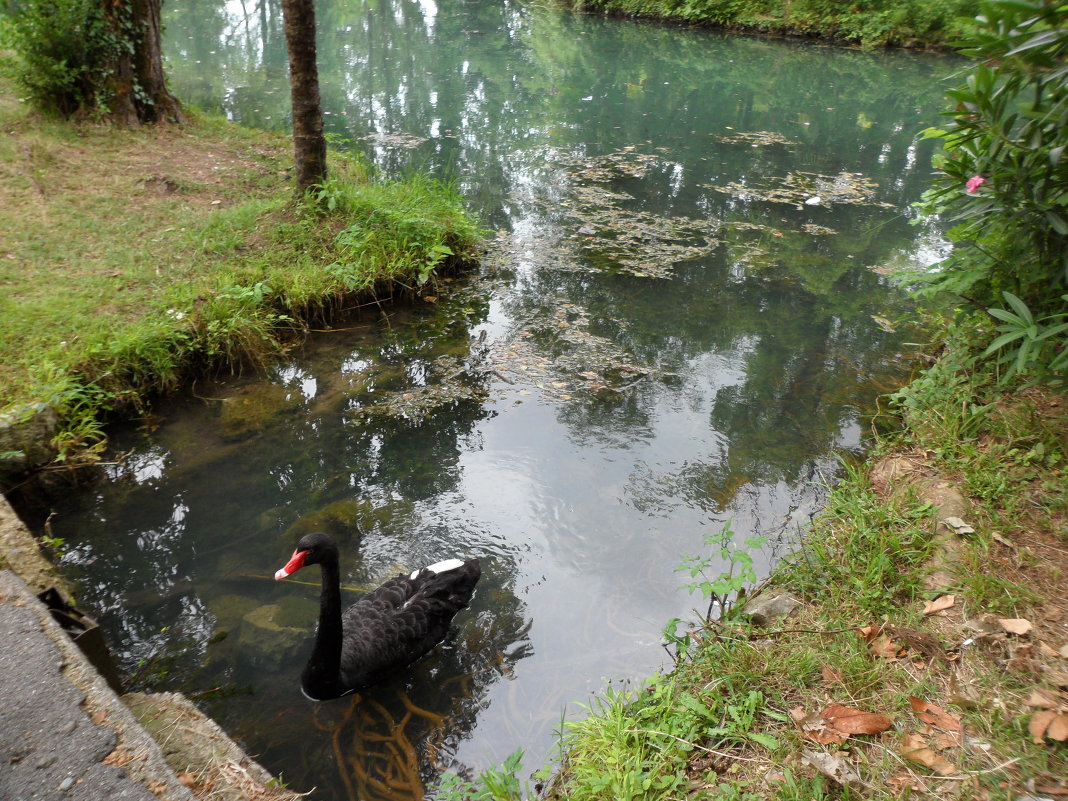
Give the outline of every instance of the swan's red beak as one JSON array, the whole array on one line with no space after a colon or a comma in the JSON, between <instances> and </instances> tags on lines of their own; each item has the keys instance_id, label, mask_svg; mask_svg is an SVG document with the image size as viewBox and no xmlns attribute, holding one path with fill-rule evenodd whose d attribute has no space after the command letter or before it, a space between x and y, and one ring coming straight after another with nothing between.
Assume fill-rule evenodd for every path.
<instances>
[{"instance_id":1,"label":"swan's red beak","mask_svg":"<svg viewBox=\"0 0 1068 801\"><path fill-rule=\"evenodd\" d=\"M276 580L280 580L287 577L304 566L304 562L306 557L310 551L295 550L292 556L288 562L273 575Z\"/></svg>"}]
</instances>

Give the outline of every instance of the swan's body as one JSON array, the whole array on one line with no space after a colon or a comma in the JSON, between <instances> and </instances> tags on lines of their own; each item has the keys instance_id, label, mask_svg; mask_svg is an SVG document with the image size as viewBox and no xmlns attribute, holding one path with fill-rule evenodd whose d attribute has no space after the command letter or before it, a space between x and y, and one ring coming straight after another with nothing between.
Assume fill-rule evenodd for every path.
<instances>
[{"instance_id":1,"label":"swan's body","mask_svg":"<svg viewBox=\"0 0 1068 801\"><path fill-rule=\"evenodd\" d=\"M449 560L389 580L342 613L340 595L340 576L337 547L326 534L312 533L301 539L288 563L274 574L276 579L282 579L308 564L321 564L322 585L319 622L314 647L301 679L302 690L312 700L325 700L338 697L381 681L426 653L443 639L455 614L468 604L480 575L479 560Z\"/></svg>"}]
</instances>

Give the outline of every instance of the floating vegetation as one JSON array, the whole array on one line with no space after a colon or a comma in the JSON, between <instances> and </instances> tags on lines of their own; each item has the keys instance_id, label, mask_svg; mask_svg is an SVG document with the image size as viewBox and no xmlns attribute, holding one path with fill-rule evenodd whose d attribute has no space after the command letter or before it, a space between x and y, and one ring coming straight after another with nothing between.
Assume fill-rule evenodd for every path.
<instances>
[{"instance_id":1,"label":"floating vegetation","mask_svg":"<svg viewBox=\"0 0 1068 801\"><path fill-rule=\"evenodd\" d=\"M428 138L404 132L397 132L395 133L375 133L360 137L361 140L368 141L383 147L403 149L412 149L428 141Z\"/></svg>"},{"instance_id":2,"label":"floating vegetation","mask_svg":"<svg viewBox=\"0 0 1068 801\"><path fill-rule=\"evenodd\" d=\"M799 209L805 206L826 206L838 204L862 205L883 208L895 208L892 204L876 201L874 198L879 186L859 173L842 172L834 176L803 172L794 172L781 179L773 179L778 185L762 188L734 182L724 185L706 185L707 187L740 200L754 200L792 205Z\"/></svg>"},{"instance_id":3,"label":"floating vegetation","mask_svg":"<svg viewBox=\"0 0 1068 801\"><path fill-rule=\"evenodd\" d=\"M556 163L570 172L573 176L587 181L608 182L624 178L643 178L650 167L662 161L658 156L638 152L634 146L627 146L618 151L597 157L580 156L559 158Z\"/></svg>"},{"instance_id":4,"label":"floating vegetation","mask_svg":"<svg viewBox=\"0 0 1068 801\"><path fill-rule=\"evenodd\" d=\"M558 269L571 270L621 272L639 277L670 278L675 264L709 255L718 245L714 223L682 216L664 217L624 207L625 203L635 200L632 195L599 185L607 182L644 178L651 166L664 163L660 156L639 153L632 146L613 153L596 157L562 157L555 162L569 174L570 181L565 184L569 196L553 208L576 222L571 238L554 242L556 252L550 255L549 262ZM539 263L545 262L539 250Z\"/></svg>"},{"instance_id":5,"label":"floating vegetation","mask_svg":"<svg viewBox=\"0 0 1068 801\"><path fill-rule=\"evenodd\" d=\"M376 402L352 410L348 413L356 419L363 420L377 416L419 422L425 419L438 409L467 401L483 401L487 394L484 387L475 385L467 379L469 369L467 363L455 356L445 355L433 361L426 385L394 391L375 390L374 396Z\"/></svg>"},{"instance_id":6,"label":"floating vegetation","mask_svg":"<svg viewBox=\"0 0 1068 801\"><path fill-rule=\"evenodd\" d=\"M714 137L716 141L723 144L736 144L757 147L778 145L783 146L792 146L800 143L790 140L778 132L760 131L754 132L740 132L727 135L718 135Z\"/></svg>"},{"instance_id":7,"label":"floating vegetation","mask_svg":"<svg viewBox=\"0 0 1068 801\"><path fill-rule=\"evenodd\" d=\"M827 227L814 224L806 223L801 226L801 230L805 233L815 236L824 236L835 235L839 232L835 230Z\"/></svg>"},{"instance_id":8,"label":"floating vegetation","mask_svg":"<svg viewBox=\"0 0 1068 801\"><path fill-rule=\"evenodd\" d=\"M497 343L490 348L485 369L508 383L536 388L546 400L561 402L568 401L579 395L621 392L656 372L651 367L639 364L625 350L612 340L588 331L591 321L588 312L577 304L562 301L549 304L527 319L525 327L514 340ZM519 394L531 394L529 389L521 389Z\"/></svg>"}]
</instances>

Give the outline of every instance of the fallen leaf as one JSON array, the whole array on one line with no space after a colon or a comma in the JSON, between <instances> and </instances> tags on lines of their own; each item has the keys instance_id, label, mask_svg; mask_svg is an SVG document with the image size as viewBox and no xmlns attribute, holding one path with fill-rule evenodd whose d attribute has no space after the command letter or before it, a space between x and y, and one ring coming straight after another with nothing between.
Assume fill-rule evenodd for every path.
<instances>
[{"instance_id":1,"label":"fallen leaf","mask_svg":"<svg viewBox=\"0 0 1068 801\"><path fill-rule=\"evenodd\" d=\"M821 669L821 676L824 683L828 685L843 684L844 677L841 670L829 664L824 664Z\"/></svg>"},{"instance_id":2,"label":"fallen leaf","mask_svg":"<svg viewBox=\"0 0 1068 801\"><path fill-rule=\"evenodd\" d=\"M947 776L956 772L955 766L928 746L927 742L921 735L915 734L905 735L899 750L902 757L911 762L929 768L939 775Z\"/></svg>"},{"instance_id":3,"label":"fallen leaf","mask_svg":"<svg viewBox=\"0 0 1068 801\"><path fill-rule=\"evenodd\" d=\"M1028 633L1033 627L1029 620L1017 618L1013 619L1008 619L998 618L998 622L1002 629L1010 634L1023 635Z\"/></svg>"},{"instance_id":4,"label":"fallen leaf","mask_svg":"<svg viewBox=\"0 0 1068 801\"><path fill-rule=\"evenodd\" d=\"M1032 692L1025 704L1031 706L1041 708L1052 709L1058 706L1058 701L1043 690L1035 688Z\"/></svg>"},{"instance_id":5,"label":"fallen leaf","mask_svg":"<svg viewBox=\"0 0 1068 801\"><path fill-rule=\"evenodd\" d=\"M837 783L858 789L863 786L860 777L847 762L840 757L827 753L802 749L802 759L821 773Z\"/></svg>"},{"instance_id":6,"label":"fallen leaf","mask_svg":"<svg viewBox=\"0 0 1068 801\"><path fill-rule=\"evenodd\" d=\"M948 713L944 710L937 706L913 696L909 696L908 700L916 716L923 722L948 731L959 732L961 728L959 718Z\"/></svg>"},{"instance_id":7,"label":"fallen leaf","mask_svg":"<svg viewBox=\"0 0 1068 801\"><path fill-rule=\"evenodd\" d=\"M1062 688L1068 688L1068 673L1061 671L1052 671L1047 673L1045 678L1052 684Z\"/></svg>"},{"instance_id":8,"label":"fallen leaf","mask_svg":"<svg viewBox=\"0 0 1068 801\"><path fill-rule=\"evenodd\" d=\"M931 601L926 601L924 604L923 616L928 616L955 606L955 595L943 595Z\"/></svg>"},{"instance_id":9,"label":"fallen leaf","mask_svg":"<svg viewBox=\"0 0 1068 801\"><path fill-rule=\"evenodd\" d=\"M1061 742L1068 740L1068 713L1062 711L1058 713L1056 718L1052 722L1046 731L1046 736L1056 741Z\"/></svg>"},{"instance_id":10,"label":"fallen leaf","mask_svg":"<svg viewBox=\"0 0 1068 801\"><path fill-rule=\"evenodd\" d=\"M1045 710L1034 713L1031 717L1028 724L1028 729L1035 744L1043 744L1046 731L1051 725L1053 721L1057 716L1056 712L1052 710Z\"/></svg>"},{"instance_id":11,"label":"fallen leaf","mask_svg":"<svg viewBox=\"0 0 1068 801\"><path fill-rule=\"evenodd\" d=\"M893 661L897 660L902 654L902 649L900 645L891 641L888 635L881 634L872 641L869 645L869 649L873 656Z\"/></svg>"},{"instance_id":12,"label":"fallen leaf","mask_svg":"<svg viewBox=\"0 0 1068 801\"><path fill-rule=\"evenodd\" d=\"M1017 546L998 532L992 532L991 537L996 541L1006 547L1014 549Z\"/></svg>"},{"instance_id":13,"label":"fallen leaf","mask_svg":"<svg viewBox=\"0 0 1068 801\"><path fill-rule=\"evenodd\" d=\"M887 730L892 726L892 721L886 714L866 712L843 706L832 704L825 708L819 715L828 722L828 727L848 735L859 734L877 734Z\"/></svg>"},{"instance_id":14,"label":"fallen leaf","mask_svg":"<svg viewBox=\"0 0 1068 801\"><path fill-rule=\"evenodd\" d=\"M858 633L866 642L870 642L882 632L882 626L867 626L857 629Z\"/></svg>"}]
</instances>

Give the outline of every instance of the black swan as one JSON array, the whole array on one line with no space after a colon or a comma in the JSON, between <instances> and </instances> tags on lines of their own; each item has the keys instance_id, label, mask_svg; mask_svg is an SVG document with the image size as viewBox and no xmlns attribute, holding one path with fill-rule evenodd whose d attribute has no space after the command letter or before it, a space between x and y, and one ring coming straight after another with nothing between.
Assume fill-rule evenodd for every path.
<instances>
[{"instance_id":1,"label":"black swan","mask_svg":"<svg viewBox=\"0 0 1068 801\"><path fill-rule=\"evenodd\" d=\"M306 565L320 564L322 584L319 621L314 647L301 679L302 691L312 700L326 700L339 697L379 682L426 653L443 639L454 616L469 603L480 575L480 562L476 559L465 561L451 559L392 579L366 595L342 614L340 594L340 575L337 545L326 534L315 532L302 537L289 561L275 573L275 579L283 579Z\"/></svg>"}]
</instances>

